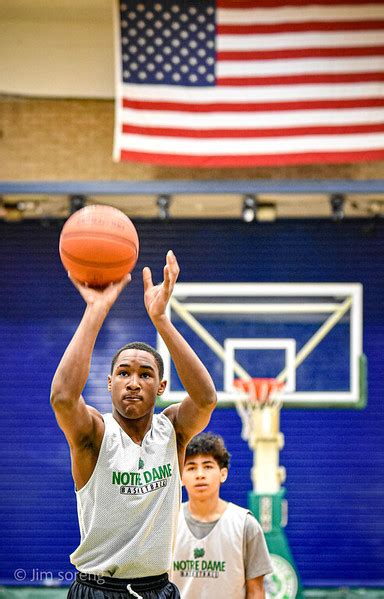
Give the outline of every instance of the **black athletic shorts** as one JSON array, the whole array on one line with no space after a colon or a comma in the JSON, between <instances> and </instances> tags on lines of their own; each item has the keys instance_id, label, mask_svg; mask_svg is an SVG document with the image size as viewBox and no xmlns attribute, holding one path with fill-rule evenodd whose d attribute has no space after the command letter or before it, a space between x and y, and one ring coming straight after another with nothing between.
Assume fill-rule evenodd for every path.
<instances>
[{"instance_id":1,"label":"black athletic shorts","mask_svg":"<svg viewBox=\"0 0 384 599\"><path fill-rule=\"evenodd\" d=\"M180 595L176 586L170 582L166 573L162 575L143 578L129 579L125 579L109 577L103 577L95 575L82 573L78 572L75 580L70 587L68 595L68 599L180 599Z\"/></svg>"}]
</instances>

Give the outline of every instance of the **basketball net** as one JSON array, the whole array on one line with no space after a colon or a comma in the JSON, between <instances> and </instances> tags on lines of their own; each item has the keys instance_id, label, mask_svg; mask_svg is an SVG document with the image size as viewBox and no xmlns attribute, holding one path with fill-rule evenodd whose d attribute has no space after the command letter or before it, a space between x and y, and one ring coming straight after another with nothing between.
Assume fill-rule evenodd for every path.
<instances>
[{"instance_id":1,"label":"basketball net","mask_svg":"<svg viewBox=\"0 0 384 599\"><path fill-rule=\"evenodd\" d=\"M239 397L235 402L236 409L242 421L242 438L248 442L250 447L254 450L258 438L272 432L275 427L270 420L278 419L279 411L282 406L282 400L284 388L284 382L273 378L254 378L250 379L235 379L234 384L235 390L243 392L243 397Z\"/></svg>"}]
</instances>

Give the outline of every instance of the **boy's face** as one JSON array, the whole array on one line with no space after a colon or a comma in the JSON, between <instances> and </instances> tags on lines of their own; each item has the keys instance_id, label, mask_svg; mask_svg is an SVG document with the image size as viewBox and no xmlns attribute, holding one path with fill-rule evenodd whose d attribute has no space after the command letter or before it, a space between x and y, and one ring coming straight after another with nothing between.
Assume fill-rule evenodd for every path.
<instances>
[{"instance_id":1,"label":"boy's face","mask_svg":"<svg viewBox=\"0 0 384 599\"><path fill-rule=\"evenodd\" d=\"M198 499L202 499L213 496L219 493L221 483L226 480L228 473L228 468L221 468L215 459L210 455L197 455L186 458L185 464L183 470L182 481L187 490L189 498Z\"/></svg>"},{"instance_id":2,"label":"boy's face","mask_svg":"<svg viewBox=\"0 0 384 599\"><path fill-rule=\"evenodd\" d=\"M139 419L149 412L153 411L157 395L161 395L165 389L166 381L160 381L157 363L154 356L150 353L142 350L132 349L122 350L117 359L112 373L108 378L108 388L112 396L113 409L119 413L123 418L134 419Z\"/></svg>"}]
</instances>

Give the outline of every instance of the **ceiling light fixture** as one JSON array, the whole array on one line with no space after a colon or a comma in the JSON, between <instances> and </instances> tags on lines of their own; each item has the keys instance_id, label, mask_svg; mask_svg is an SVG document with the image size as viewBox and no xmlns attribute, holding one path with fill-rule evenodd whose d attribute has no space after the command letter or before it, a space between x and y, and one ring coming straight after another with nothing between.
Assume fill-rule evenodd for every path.
<instances>
[{"instance_id":1,"label":"ceiling light fixture","mask_svg":"<svg viewBox=\"0 0 384 599\"><path fill-rule=\"evenodd\" d=\"M158 208L158 215L160 220L168 220L170 216L170 211L171 197L168 195L159 195L156 201L156 204Z\"/></svg>"},{"instance_id":2,"label":"ceiling light fixture","mask_svg":"<svg viewBox=\"0 0 384 599\"><path fill-rule=\"evenodd\" d=\"M256 219L257 201L256 197L252 195L246 195L243 200L242 213L242 217L243 221L248 223L252 222Z\"/></svg>"},{"instance_id":3,"label":"ceiling light fixture","mask_svg":"<svg viewBox=\"0 0 384 599\"><path fill-rule=\"evenodd\" d=\"M330 202L332 214L332 221L339 222L344 219L345 214L344 209L345 202L345 198L343 194L332 194L330 197Z\"/></svg>"}]
</instances>

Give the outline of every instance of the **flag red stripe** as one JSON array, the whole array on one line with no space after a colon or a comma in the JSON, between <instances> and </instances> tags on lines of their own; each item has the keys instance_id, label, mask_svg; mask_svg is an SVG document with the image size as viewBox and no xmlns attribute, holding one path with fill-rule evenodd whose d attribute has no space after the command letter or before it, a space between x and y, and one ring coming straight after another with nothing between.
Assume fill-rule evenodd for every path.
<instances>
[{"instance_id":1,"label":"flag red stripe","mask_svg":"<svg viewBox=\"0 0 384 599\"><path fill-rule=\"evenodd\" d=\"M236 35L269 34L299 32L334 31L363 31L382 30L384 27L384 20L362 20L360 21L344 21L322 22L313 21L294 23L281 23L236 25L220 24L217 25L217 33L220 35Z\"/></svg>"},{"instance_id":2,"label":"flag red stripe","mask_svg":"<svg viewBox=\"0 0 384 599\"><path fill-rule=\"evenodd\" d=\"M326 126L298 127L283 128L253 129L249 129L245 130L241 129L232 130L224 129L212 129L208 130L194 129L155 127L144 127L128 124L124 124L122 128L123 133L130 134L152 136L160 136L182 138L196 138L200 139L217 138L260 138L306 136L315 135L348 135L366 133L384 133L384 123L382 124L377 124Z\"/></svg>"},{"instance_id":3,"label":"flag red stripe","mask_svg":"<svg viewBox=\"0 0 384 599\"><path fill-rule=\"evenodd\" d=\"M310 3L306 0L285 0L217 0L216 5L218 9L262 9L299 6L308 6ZM317 0L312 3L321 6L326 6L363 5L365 1L361 0ZM367 3L377 5L384 4L383 0L367 0Z\"/></svg>"},{"instance_id":4,"label":"flag red stripe","mask_svg":"<svg viewBox=\"0 0 384 599\"><path fill-rule=\"evenodd\" d=\"M252 112L306 110L328 110L362 108L375 108L384 106L384 98L369 98L337 100L320 100L273 102L245 103L236 103L232 102L224 103L195 104L191 103L158 101L158 102L132 100L124 98L122 104L124 108L129 108L137 110L153 110L160 111L200 113L215 112Z\"/></svg>"},{"instance_id":5,"label":"flag red stripe","mask_svg":"<svg viewBox=\"0 0 384 599\"><path fill-rule=\"evenodd\" d=\"M291 153L287 154L256 155L242 156L237 155L227 156L206 156L163 154L128 151L122 150L120 154L120 160L153 163L172 166L199 167L205 168L218 167L231 167L235 166L239 167L262 166L279 166L312 163L345 163L358 162L370 160L384 160L384 150L375 150L344 152Z\"/></svg>"},{"instance_id":6,"label":"flag red stripe","mask_svg":"<svg viewBox=\"0 0 384 599\"><path fill-rule=\"evenodd\" d=\"M239 51L222 51L217 53L217 59L223 61L270 60L304 58L333 57L345 57L384 56L384 46L371 46L369 47L356 47L310 48L303 48L283 50L274 50L252 51L243 50Z\"/></svg>"},{"instance_id":7,"label":"flag red stripe","mask_svg":"<svg viewBox=\"0 0 384 599\"><path fill-rule=\"evenodd\" d=\"M261 77L227 77L217 78L217 84L221 86L255 86L278 85L324 84L339 83L358 83L367 82L384 81L384 71L379 72L351 73L296 75L285 76L281 75L277 76Z\"/></svg>"}]
</instances>

